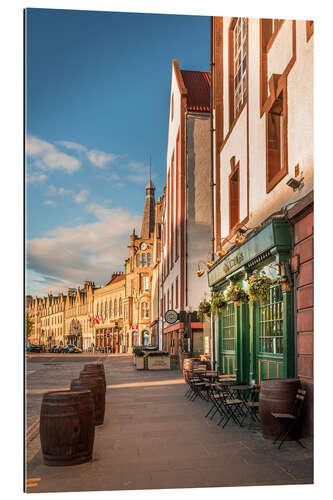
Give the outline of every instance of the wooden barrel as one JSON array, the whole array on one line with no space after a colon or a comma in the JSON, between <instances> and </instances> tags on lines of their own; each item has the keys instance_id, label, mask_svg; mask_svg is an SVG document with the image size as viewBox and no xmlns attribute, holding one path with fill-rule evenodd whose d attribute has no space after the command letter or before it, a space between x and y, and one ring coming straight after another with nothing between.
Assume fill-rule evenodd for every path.
<instances>
[{"instance_id":1,"label":"wooden barrel","mask_svg":"<svg viewBox=\"0 0 333 500\"><path fill-rule=\"evenodd\" d=\"M106 391L106 382L105 371L103 363L99 363L101 362L97 363L89 363L84 365L84 371L90 372L91 373L96 374L102 378L103 378L105 389Z\"/></svg>"},{"instance_id":2,"label":"wooden barrel","mask_svg":"<svg viewBox=\"0 0 333 500\"><path fill-rule=\"evenodd\" d=\"M94 411L94 425L100 425L100 417L98 395L98 389L96 380L92 380L88 379L83 380L78 378L79 379L73 379L70 386L71 391L77 392L90 390L92 394L93 399Z\"/></svg>"},{"instance_id":3,"label":"wooden barrel","mask_svg":"<svg viewBox=\"0 0 333 500\"><path fill-rule=\"evenodd\" d=\"M264 439L274 440L282 429L280 423L271 414L271 412L282 413L290 413L292 412L297 392L300 387L300 380L295 378L290 378L286 379L267 379L262 381L259 398L259 415L261 423L262 435ZM296 429L295 437L299 437L300 429ZM286 439L293 439L290 437Z\"/></svg>"},{"instance_id":4,"label":"wooden barrel","mask_svg":"<svg viewBox=\"0 0 333 500\"><path fill-rule=\"evenodd\" d=\"M104 421L105 407L105 387L103 378L95 374L84 370L80 372L80 380L85 381L91 381L96 383L95 390L95 419L96 425L102 425Z\"/></svg>"},{"instance_id":5,"label":"wooden barrel","mask_svg":"<svg viewBox=\"0 0 333 500\"><path fill-rule=\"evenodd\" d=\"M44 394L41 407L40 420L40 438L44 464L51 466L61 466L74 465L90 461L92 457L95 427L94 424L94 405L91 391L82 391L78 392L66 391L55 391Z\"/></svg>"}]
</instances>

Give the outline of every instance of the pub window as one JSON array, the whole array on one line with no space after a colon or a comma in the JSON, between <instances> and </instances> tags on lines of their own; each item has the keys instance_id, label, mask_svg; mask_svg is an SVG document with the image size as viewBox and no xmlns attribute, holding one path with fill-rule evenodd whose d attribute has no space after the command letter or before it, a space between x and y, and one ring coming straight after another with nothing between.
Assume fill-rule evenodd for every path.
<instances>
[{"instance_id":1,"label":"pub window","mask_svg":"<svg viewBox=\"0 0 333 500\"><path fill-rule=\"evenodd\" d=\"M283 322L284 316L283 303L283 299L281 285L275 285L271 287L269 299L264 303L259 305L259 351L263 353L279 354L283 354Z\"/></svg>"},{"instance_id":2,"label":"pub window","mask_svg":"<svg viewBox=\"0 0 333 500\"><path fill-rule=\"evenodd\" d=\"M222 340L222 347L223 351L235 351L236 343L236 338L235 315L235 309L233 303L228 303L224 309L222 315L223 315Z\"/></svg>"},{"instance_id":3,"label":"pub window","mask_svg":"<svg viewBox=\"0 0 333 500\"><path fill-rule=\"evenodd\" d=\"M229 125L231 126L247 96L247 30L247 23L246 18L233 18L229 30Z\"/></svg>"},{"instance_id":4,"label":"pub window","mask_svg":"<svg viewBox=\"0 0 333 500\"><path fill-rule=\"evenodd\" d=\"M286 150L286 146L284 140L286 136L286 115L285 92L283 89L277 98L266 115L266 191L269 192L282 178L287 173Z\"/></svg>"},{"instance_id":5,"label":"pub window","mask_svg":"<svg viewBox=\"0 0 333 500\"><path fill-rule=\"evenodd\" d=\"M240 195L239 169L239 162L236 167L232 171L229 177L229 231L231 232L234 227L238 224L240 219L239 215Z\"/></svg>"}]
</instances>

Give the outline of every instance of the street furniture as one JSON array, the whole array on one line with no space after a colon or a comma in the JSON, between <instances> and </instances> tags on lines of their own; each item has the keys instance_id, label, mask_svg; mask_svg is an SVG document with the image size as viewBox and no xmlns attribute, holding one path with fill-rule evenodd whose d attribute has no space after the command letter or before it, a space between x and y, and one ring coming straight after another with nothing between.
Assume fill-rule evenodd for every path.
<instances>
[{"instance_id":1,"label":"street furniture","mask_svg":"<svg viewBox=\"0 0 333 500\"><path fill-rule=\"evenodd\" d=\"M91 391L82 391L78 392L66 391L55 391L44 394L41 407L40 420L40 438L44 464L50 466L66 466L75 465L90 461L92 458L95 428L94 425L94 405Z\"/></svg>"},{"instance_id":2,"label":"street furniture","mask_svg":"<svg viewBox=\"0 0 333 500\"><path fill-rule=\"evenodd\" d=\"M289 435L291 435L296 426L300 419L306 391L301 389L298 389L293 409L291 413L278 413L272 412L272 416L277 420L278 420L282 427L281 432L277 436L273 444L275 444L280 438L280 443L278 447L280 449L283 443ZM301 442L297 436L295 439L304 449L305 447Z\"/></svg>"}]
</instances>

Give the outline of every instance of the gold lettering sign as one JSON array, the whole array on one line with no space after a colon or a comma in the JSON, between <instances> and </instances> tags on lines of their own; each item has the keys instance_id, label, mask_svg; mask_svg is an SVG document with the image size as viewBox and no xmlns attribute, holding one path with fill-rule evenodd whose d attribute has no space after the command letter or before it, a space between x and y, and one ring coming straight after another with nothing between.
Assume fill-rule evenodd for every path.
<instances>
[{"instance_id":1,"label":"gold lettering sign","mask_svg":"<svg viewBox=\"0 0 333 500\"><path fill-rule=\"evenodd\" d=\"M242 262L244 258L242 253L239 253L241 254L237 254L234 258L231 258L224 262L223 269L223 270L226 274L228 272L234 267Z\"/></svg>"}]
</instances>

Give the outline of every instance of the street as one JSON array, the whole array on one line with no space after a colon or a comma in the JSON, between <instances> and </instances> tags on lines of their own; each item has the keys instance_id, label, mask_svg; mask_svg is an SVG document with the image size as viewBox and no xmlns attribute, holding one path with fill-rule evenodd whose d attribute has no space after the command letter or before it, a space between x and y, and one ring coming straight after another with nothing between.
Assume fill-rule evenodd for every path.
<instances>
[{"instance_id":1,"label":"street","mask_svg":"<svg viewBox=\"0 0 333 500\"><path fill-rule=\"evenodd\" d=\"M248 422L241 428L230 422L225 429L216 426L216 421L203 418L208 408L205 401L188 401L184 396L186 388L181 372L175 371L136 371L131 355L91 356L38 355L29 357L27 364L28 416L28 428L38 418L43 391L69 387L70 381L78 375L85 362L102 359L105 367L107 385L105 418L104 425L96 428L93 460L85 464L67 467L48 467L43 464L38 434L30 443L33 452L28 453L27 476L27 492L50 492L205 487L280 484L308 484L313 482L313 451L311 439L303 439L306 449L301 448L296 442L287 442L279 451L271 442L262 439L259 426Z\"/></svg>"}]
</instances>

